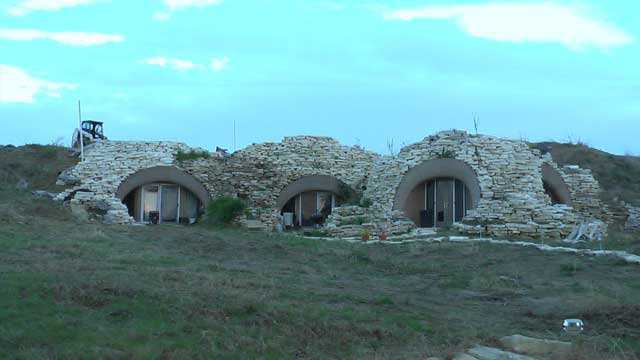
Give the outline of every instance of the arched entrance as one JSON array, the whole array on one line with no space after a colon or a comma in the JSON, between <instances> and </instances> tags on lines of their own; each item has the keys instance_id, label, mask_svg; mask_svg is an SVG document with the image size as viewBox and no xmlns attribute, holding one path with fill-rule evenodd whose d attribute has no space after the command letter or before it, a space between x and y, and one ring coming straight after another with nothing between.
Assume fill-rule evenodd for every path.
<instances>
[{"instance_id":1,"label":"arched entrance","mask_svg":"<svg viewBox=\"0 0 640 360\"><path fill-rule=\"evenodd\" d=\"M427 161L409 170L398 187L394 203L394 209L401 210L420 227L445 227L462 220L468 211L476 206L480 198L480 187L475 173L471 167L462 161L453 159L436 159Z\"/></svg>"},{"instance_id":2,"label":"arched entrance","mask_svg":"<svg viewBox=\"0 0 640 360\"><path fill-rule=\"evenodd\" d=\"M192 176L176 168L170 167L155 167L142 170L128 177L118 188L117 195L127 207L131 216L139 223L193 223L198 218L209 199L208 193L199 181Z\"/></svg>"},{"instance_id":3,"label":"arched entrance","mask_svg":"<svg viewBox=\"0 0 640 360\"><path fill-rule=\"evenodd\" d=\"M306 176L301 178L287 186L281 193L277 201L277 207L280 209L283 220L283 224L286 228L319 226L323 224L331 213L333 209L341 203L341 194L347 185L334 177L328 176L315 175L313 176Z\"/></svg>"},{"instance_id":4,"label":"arched entrance","mask_svg":"<svg viewBox=\"0 0 640 360\"><path fill-rule=\"evenodd\" d=\"M542 174L543 186L546 194L550 197L552 204L562 204L571 206L571 195L568 187L564 181L560 173L549 164L542 164Z\"/></svg>"}]
</instances>

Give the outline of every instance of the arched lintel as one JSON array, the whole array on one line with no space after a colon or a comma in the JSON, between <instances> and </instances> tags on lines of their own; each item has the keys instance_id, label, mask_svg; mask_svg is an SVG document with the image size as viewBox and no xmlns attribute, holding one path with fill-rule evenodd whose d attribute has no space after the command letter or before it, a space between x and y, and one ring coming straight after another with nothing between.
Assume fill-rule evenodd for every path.
<instances>
[{"instance_id":1,"label":"arched lintel","mask_svg":"<svg viewBox=\"0 0 640 360\"><path fill-rule=\"evenodd\" d=\"M344 186L348 186L336 177L325 175L310 175L302 177L285 187L281 192L276 202L276 207L281 210L289 200L298 194L310 191L324 191L331 192L335 194L339 194Z\"/></svg>"},{"instance_id":2,"label":"arched lintel","mask_svg":"<svg viewBox=\"0 0 640 360\"><path fill-rule=\"evenodd\" d=\"M426 181L439 178L454 178L463 182L467 187L471 196L471 207L477 206L481 196L481 188L475 172L468 164L460 160L454 159L435 159L428 160L410 169L404 176L396 191L394 202L394 210L403 210L410 194L417 186Z\"/></svg>"},{"instance_id":3,"label":"arched lintel","mask_svg":"<svg viewBox=\"0 0 640 360\"><path fill-rule=\"evenodd\" d=\"M127 177L119 186L116 193L117 197L122 201L132 191L140 186L151 183L171 183L179 185L187 189L195 195L205 205L209 202L210 196L208 192L202 184L193 176L177 168L168 166L158 166L141 170Z\"/></svg>"}]
</instances>

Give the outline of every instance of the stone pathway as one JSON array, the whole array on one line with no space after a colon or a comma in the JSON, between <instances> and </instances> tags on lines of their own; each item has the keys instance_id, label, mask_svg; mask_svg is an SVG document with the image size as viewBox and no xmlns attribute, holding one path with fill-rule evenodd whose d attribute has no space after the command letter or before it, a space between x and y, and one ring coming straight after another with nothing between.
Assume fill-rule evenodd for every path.
<instances>
[{"instance_id":1,"label":"stone pathway","mask_svg":"<svg viewBox=\"0 0 640 360\"><path fill-rule=\"evenodd\" d=\"M435 232L421 234L419 233L414 233L400 236L392 237L385 241L375 240L371 240L365 242L357 238L337 238L305 237L311 239L330 241L346 241L352 243L359 243L365 245L381 244L388 245L397 245L417 242L436 243L446 242L463 243L488 243L502 245L506 245L528 247L533 247L543 251L563 253L570 253L578 255L595 256L595 257L606 256L610 256L619 258L629 263L640 264L640 256L623 251L611 250L602 250L580 249L565 247L556 247L537 243L522 241L517 241L499 240L488 238L472 238L461 236L448 236L434 237Z\"/></svg>"}]
</instances>

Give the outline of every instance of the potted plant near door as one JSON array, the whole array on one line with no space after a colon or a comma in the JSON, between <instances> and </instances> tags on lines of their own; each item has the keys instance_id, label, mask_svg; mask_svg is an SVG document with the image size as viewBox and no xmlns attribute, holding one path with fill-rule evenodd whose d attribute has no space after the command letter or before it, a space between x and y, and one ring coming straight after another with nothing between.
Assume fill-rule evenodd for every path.
<instances>
[{"instance_id":1,"label":"potted plant near door","mask_svg":"<svg viewBox=\"0 0 640 360\"><path fill-rule=\"evenodd\" d=\"M386 231L385 230L381 230L379 233L379 240L382 241L387 241L388 239L388 235Z\"/></svg>"},{"instance_id":2,"label":"potted plant near door","mask_svg":"<svg viewBox=\"0 0 640 360\"><path fill-rule=\"evenodd\" d=\"M370 239L370 233L368 229L364 229L361 233L361 238L363 242L369 241Z\"/></svg>"}]
</instances>

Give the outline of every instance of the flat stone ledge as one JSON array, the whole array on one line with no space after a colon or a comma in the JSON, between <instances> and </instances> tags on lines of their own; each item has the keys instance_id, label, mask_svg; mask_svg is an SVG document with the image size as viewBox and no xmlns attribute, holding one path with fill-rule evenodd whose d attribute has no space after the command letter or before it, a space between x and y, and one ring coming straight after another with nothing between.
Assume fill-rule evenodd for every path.
<instances>
[{"instance_id":1,"label":"flat stone ledge","mask_svg":"<svg viewBox=\"0 0 640 360\"><path fill-rule=\"evenodd\" d=\"M528 247L533 247L543 251L572 254L597 257L606 256L616 257L621 259L628 263L636 264L640 264L640 256L623 251L611 250L601 250L579 249L564 247L557 247L536 243L521 241L498 240L489 238L470 238L461 236L445 237L414 237L407 236L403 237L391 238L385 241L375 240L364 241L357 238L337 238L315 237L303 237L309 239L329 241L345 241L351 243L359 243L363 245L373 245L377 244L388 245L399 245L418 242L433 243L451 242L456 243L487 243L501 245L506 245Z\"/></svg>"}]
</instances>

